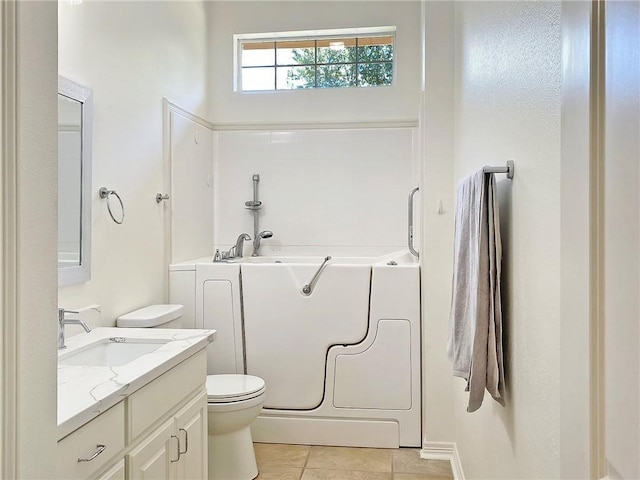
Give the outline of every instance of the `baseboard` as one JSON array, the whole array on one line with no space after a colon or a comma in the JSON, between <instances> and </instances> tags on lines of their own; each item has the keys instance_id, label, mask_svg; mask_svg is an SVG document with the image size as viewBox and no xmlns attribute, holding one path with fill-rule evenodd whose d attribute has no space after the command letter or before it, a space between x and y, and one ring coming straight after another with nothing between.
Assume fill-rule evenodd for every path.
<instances>
[{"instance_id":1,"label":"baseboard","mask_svg":"<svg viewBox=\"0 0 640 480\"><path fill-rule=\"evenodd\" d=\"M464 475L457 447L455 443L451 442L425 442L419 456L424 459L445 460L451 461L450 462L454 480L464 480Z\"/></svg>"}]
</instances>

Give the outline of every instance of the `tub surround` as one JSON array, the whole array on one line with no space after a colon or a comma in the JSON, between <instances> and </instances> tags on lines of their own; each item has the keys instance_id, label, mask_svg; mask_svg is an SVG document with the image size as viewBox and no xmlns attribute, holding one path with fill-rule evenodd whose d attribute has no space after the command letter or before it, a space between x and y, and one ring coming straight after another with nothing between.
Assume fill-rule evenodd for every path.
<instances>
[{"instance_id":1,"label":"tub surround","mask_svg":"<svg viewBox=\"0 0 640 480\"><path fill-rule=\"evenodd\" d=\"M87 334L77 335L67 340L67 349L60 351L59 355L67 356L98 340L113 337L142 338L168 341L154 351L118 367L105 367L58 365L58 408L57 431L59 440L102 413L139 389L199 351L207 347L216 337L216 330L145 329L98 328Z\"/></svg>"}]
</instances>

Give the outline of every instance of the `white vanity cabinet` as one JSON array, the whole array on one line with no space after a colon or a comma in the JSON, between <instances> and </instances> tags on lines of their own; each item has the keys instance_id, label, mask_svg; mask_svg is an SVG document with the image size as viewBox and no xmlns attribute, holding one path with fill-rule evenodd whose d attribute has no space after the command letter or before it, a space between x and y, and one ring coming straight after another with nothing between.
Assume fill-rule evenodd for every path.
<instances>
[{"instance_id":1,"label":"white vanity cabinet","mask_svg":"<svg viewBox=\"0 0 640 480\"><path fill-rule=\"evenodd\" d=\"M119 461L103 474L97 478L99 480L125 480L125 463L124 459L120 459Z\"/></svg>"},{"instance_id":2,"label":"white vanity cabinet","mask_svg":"<svg viewBox=\"0 0 640 480\"><path fill-rule=\"evenodd\" d=\"M131 480L156 479L205 479L207 475L207 452L206 433L207 426L206 419L207 410L206 403L206 393L202 392L189 401L176 415L165 422L150 434L135 448L127 454L127 478Z\"/></svg>"},{"instance_id":3,"label":"white vanity cabinet","mask_svg":"<svg viewBox=\"0 0 640 480\"><path fill-rule=\"evenodd\" d=\"M135 480L140 479L203 479L207 477L207 425L206 360L205 350L201 350L173 368L146 384L114 406L58 442L58 456L57 479ZM99 445L105 445L104 450L89 461L78 461L88 458L100 449Z\"/></svg>"},{"instance_id":4,"label":"white vanity cabinet","mask_svg":"<svg viewBox=\"0 0 640 480\"><path fill-rule=\"evenodd\" d=\"M74 432L58 442L57 453L57 479L93 478L98 471L109 465L113 465L122 459L122 452L125 446L125 428L124 401L116 405L92 420Z\"/></svg>"}]
</instances>

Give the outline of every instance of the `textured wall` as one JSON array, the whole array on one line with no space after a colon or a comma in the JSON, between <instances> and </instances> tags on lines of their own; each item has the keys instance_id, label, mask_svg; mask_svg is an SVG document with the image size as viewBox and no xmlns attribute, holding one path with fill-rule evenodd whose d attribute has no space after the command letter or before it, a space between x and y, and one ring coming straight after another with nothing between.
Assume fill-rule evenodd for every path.
<instances>
[{"instance_id":1,"label":"textured wall","mask_svg":"<svg viewBox=\"0 0 640 480\"><path fill-rule=\"evenodd\" d=\"M207 4L211 28L209 32L209 75L212 88L209 103L211 120L215 123L233 123L359 121L402 119L417 119L420 82L420 1L378 1L374 2L352 1L216 1ZM301 91L233 93L233 34L362 27L396 26L396 69L395 84L390 87L348 89L322 89Z\"/></svg>"},{"instance_id":2,"label":"textured wall","mask_svg":"<svg viewBox=\"0 0 640 480\"><path fill-rule=\"evenodd\" d=\"M487 164L503 165L507 159L515 159L516 173L512 182L498 175L503 243L503 308L506 342L507 408L501 407L489 397L481 409L473 414L466 413L467 395L464 391L464 381L456 380L454 389L455 433L466 476L472 478L558 478L560 474L559 444L560 430L559 374L560 364L560 191L561 31L559 2L459 2L455 8L456 70L455 89L455 178L460 179Z\"/></svg>"},{"instance_id":3,"label":"textured wall","mask_svg":"<svg viewBox=\"0 0 640 480\"><path fill-rule=\"evenodd\" d=\"M606 78L604 158L604 259L604 339L605 435L606 455L610 478L640 478L640 304L638 296L640 289L640 193L640 42L640 2L606 2Z\"/></svg>"},{"instance_id":4,"label":"textured wall","mask_svg":"<svg viewBox=\"0 0 640 480\"><path fill-rule=\"evenodd\" d=\"M15 319L5 319L6 323L14 321L18 339L17 352L17 391L6 393L15 397L17 404L17 441L15 446L17 453L16 477L21 478L48 478L55 467L56 419L56 288L57 283L56 256L57 215L55 210L57 167L56 152L57 141L56 126L57 118L56 3L44 2L17 2L17 77L19 81L16 99L17 109L17 232L6 232L7 238L17 237L17 255L8 261L15 260L18 272L18 283L12 287L17 297L17 313Z\"/></svg>"},{"instance_id":5,"label":"textured wall","mask_svg":"<svg viewBox=\"0 0 640 480\"><path fill-rule=\"evenodd\" d=\"M447 1L429 1L424 4L425 64L425 88L420 119L422 170L421 194L422 200L423 243L421 247L422 275L423 341L423 411L424 421L423 436L427 442L436 441L455 441L455 432L453 426L453 379L451 375L451 365L447 357L446 348L449 326L448 322L451 299L453 216L453 196L454 120L454 79L455 55L454 32L454 3ZM442 202L444 212L439 214L437 210L438 201Z\"/></svg>"},{"instance_id":6,"label":"textured wall","mask_svg":"<svg viewBox=\"0 0 640 480\"><path fill-rule=\"evenodd\" d=\"M155 194L163 190L163 161L162 96L167 97L184 108L202 115L205 109L205 92L206 32L204 8L201 2L84 2L78 6L63 3L59 7L59 74L92 88L94 96L93 183L92 280L86 283L59 289L59 304L67 308L79 308L93 304L102 304L102 323L110 326L118 315L145 305L163 302L166 288L166 275L164 233L164 204L155 203ZM104 200L98 198L97 191L102 186L117 190L125 203L126 217L123 225L116 225L109 217Z\"/></svg>"}]
</instances>

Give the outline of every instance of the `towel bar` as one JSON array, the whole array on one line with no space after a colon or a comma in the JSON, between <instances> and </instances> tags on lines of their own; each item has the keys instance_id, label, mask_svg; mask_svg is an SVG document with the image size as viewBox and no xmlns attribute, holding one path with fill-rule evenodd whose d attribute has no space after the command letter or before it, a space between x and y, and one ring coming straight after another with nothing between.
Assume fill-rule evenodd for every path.
<instances>
[{"instance_id":1,"label":"towel bar","mask_svg":"<svg viewBox=\"0 0 640 480\"><path fill-rule=\"evenodd\" d=\"M483 168L483 173L505 173L509 179L513 179L514 175L514 170L515 168L513 160L508 160L506 166L502 167L496 167L492 166Z\"/></svg>"}]
</instances>

